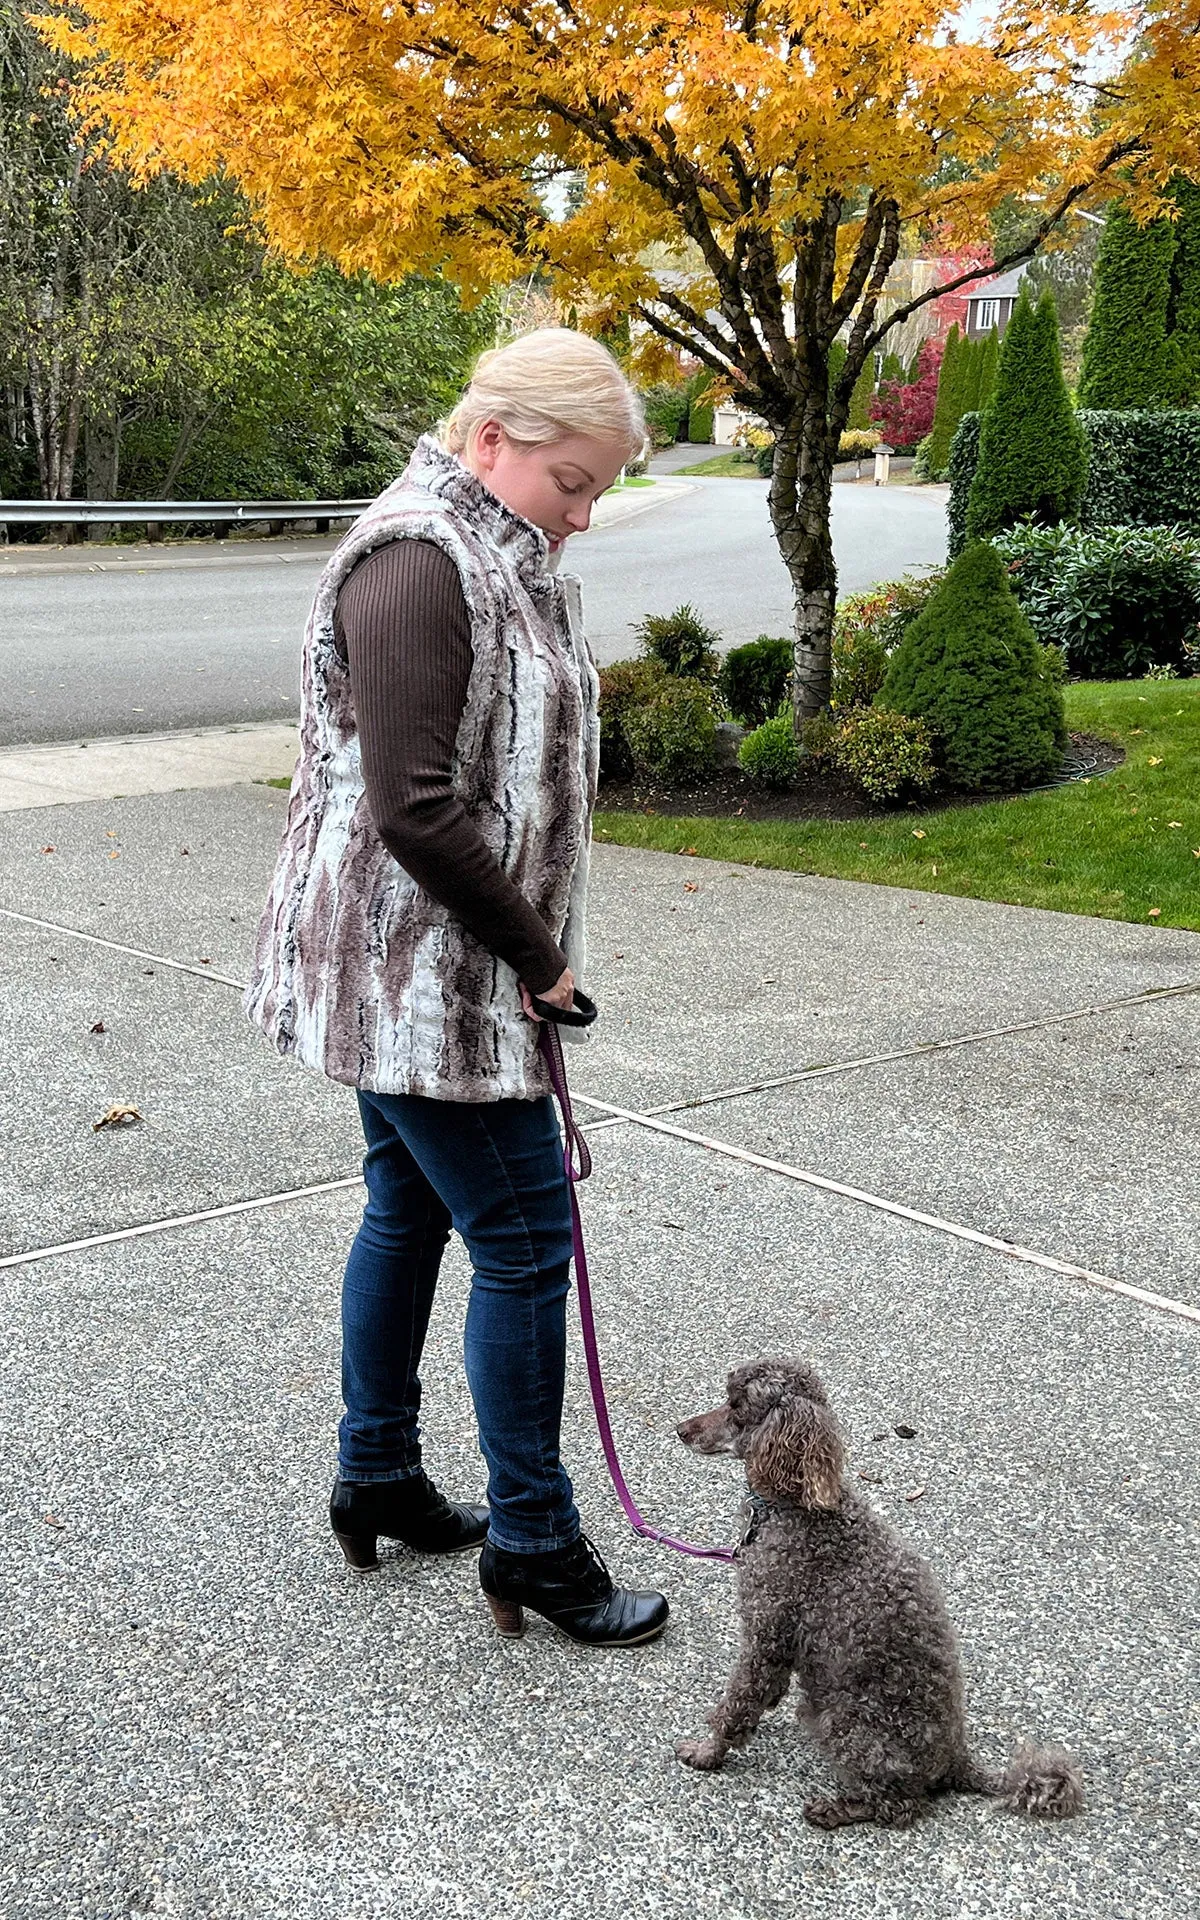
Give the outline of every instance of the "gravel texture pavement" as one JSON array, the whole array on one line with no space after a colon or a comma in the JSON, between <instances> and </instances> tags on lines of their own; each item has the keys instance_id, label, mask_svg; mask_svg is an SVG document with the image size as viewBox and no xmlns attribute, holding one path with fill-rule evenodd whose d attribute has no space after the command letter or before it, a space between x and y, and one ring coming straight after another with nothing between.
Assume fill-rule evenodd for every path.
<instances>
[{"instance_id":1,"label":"gravel texture pavement","mask_svg":"<svg viewBox=\"0 0 1200 1920\"><path fill-rule=\"evenodd\" d=\"M823 1771L784 1706L718 1776L687 1774L671 1755L719 1692L736 1641L727 1569L680 1560L629 1535L608 1488L573 1333L565 1442L586 1522L620 1578L668 1590L674 1618L662 1643L621 1656L577 1650L538 1625L517 1645L493 1634L468 1559L430 1564L398 1550L366 1581L350 1576L324 1530L337 1400L337 1288L361 1200L357 1188L0 1271L2 1434L0 1908L5 1920L109 1920L151 1913L201 1920L420 1920L437 1915L540 1920L967 1920L1182 1920L1191 1913L1197 1841L1195 1327L627 1124L595 1133L596 1170L584 1199L613 1417L631 1485L652 1519L708 1540L730 1537L740 1496L732 1463L697 1460L673 1439L675 1421L716 1401L727 1366L756 1352L805 1352L820 1366L871 1496L935 1563L963 1638L977 1750L995 1763L1027 1732L1068 1745L1088 1776L1087 1815L1049 1830L957 1797L911 1832L814 1833L799 1816ZM593 912L594 985L607 1027L570 1062L578 1089L637 1105L1200 976L1198 937L1077 919L599 848ZM697 1110L681 1123L1075 1256L1183 1296L1196 1217L1187 1125L1198 1039L1194 1001L1185 998ZM353 1171L358 1149L345 1094L278 1061L244 1024L233 989L0 917L0 1035L10 1076L2 1252ZM0 905L241 976L285 796L247 787L10 815L0 822ZM456 1243L445 1265L426 1362L426 1457L456 1495L483 1489L459 1349L469 1272ZM109 1098L145 1100L144 1126L93 1135L95 1109Z\"/></svg>"}]
</instances>

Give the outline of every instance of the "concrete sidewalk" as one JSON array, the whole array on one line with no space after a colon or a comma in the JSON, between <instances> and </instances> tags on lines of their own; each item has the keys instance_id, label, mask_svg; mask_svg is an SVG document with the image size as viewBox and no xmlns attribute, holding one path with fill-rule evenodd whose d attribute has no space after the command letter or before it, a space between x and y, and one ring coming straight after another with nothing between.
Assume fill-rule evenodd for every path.
<instances>
[{"instance_id":1,"label":"concrete sidewalk","mask_svg":"<svg viewBox=\"0 0 1200 1920\"><path fill-rule=\"evenodd\" d=\"M799 1810L823 1776L785 1706L719 1776L687 1774L671 1753L717 1695L735 1643L727 1570L677 1559L629 1536L607 1484L574 1339L565 1440L587 1525L622 1579L669 1589L674 1621L661 1644L623 1656L588 1654L536 1627L521 1644L494 1637L467 1561L433 1566L397 1551L374 1578L355 1582L328 1539L323 1513L337 1412L337 1286L361 1205L353 1098L279 1060L243 1022L237 996L287 797L268 787L229 786L10 811L0 823L1 1034L10 1071L0 1237L5 1395L2 1859L4 1920L156 1913L237 1920L420 1920L427 1916L701 1920L965 1920L965 1916L1181 1920L1193 1910L1198 1746L1195 1707L1195 1323L1169 1309L1196 1300L1200 1186L1194 1144L1200 1013L1200 985L1200 936L597 847L590 981L606 1019L570 1064L579 1095L637 1110L668 1106L672 1136L592 1115L596 1171L584 1199L614 1420L631 1485L653 1518L702 1538L729 1537L740 1495L730 1463L696 1461L671 1437L675 1420L713 1402L728 1364L761 1351L805 1351L821 1367L870 1494L934 1560L965 1642L977 1749L997 1761L1025 1731L1069 1745L1088 1773L1088 1815L1047 1830L956 1798L911 1833L809 1831ZM483 1486L459 1354L468 1272L456 1243L447 1259L425 1365L428 1459L463 1498ZM961 1225L1165 1295L1155 1311L954 1236ZM845 1182L860 1199L822 1192L720 1151L729 1146ZM92 1131L113 1103L136 1105L140 1125ZM907 1204L944 1222L918 1226L875 1202Z\"/></svg>"}]
</instances>

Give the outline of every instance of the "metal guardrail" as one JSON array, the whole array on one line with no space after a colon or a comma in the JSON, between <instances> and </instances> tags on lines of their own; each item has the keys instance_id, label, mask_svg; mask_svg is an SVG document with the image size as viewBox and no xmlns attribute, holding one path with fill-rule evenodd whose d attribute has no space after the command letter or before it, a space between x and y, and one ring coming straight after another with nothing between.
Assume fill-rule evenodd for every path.
<instances>
[{"instance_id":1,"label":"metal guardrail","mask_svg":"<svg viewBox=\"0 0 1200 1920\"><path fill-rule=\"evenodd\" d=\"M368 500L263 501L47 501L43 500L0 500L0 525L56 524L81 526L95 523L146 524L151 539L162 536L156 531L164 525L203 522L238 524L266 522L280 526L314 519L326 531L330 520L354 519L372 503Z\"/></svg>"}]
</instances>

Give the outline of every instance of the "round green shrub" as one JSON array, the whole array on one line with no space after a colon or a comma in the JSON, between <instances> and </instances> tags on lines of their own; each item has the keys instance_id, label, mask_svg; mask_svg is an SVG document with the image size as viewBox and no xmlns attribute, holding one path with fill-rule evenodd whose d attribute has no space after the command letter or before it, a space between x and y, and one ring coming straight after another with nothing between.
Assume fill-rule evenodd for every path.
<instances>
[{"instance_id":1,"label":"round green shrub","mask_svg":"<svg viewBox=\"0 0 1200 1920\"><path fill-rule=\"evenodd\" d=\"M716 651L722 636L705 625L692 607L686 603L667 615L649 615L635 631L649 656L671 675L715 681L721 663Z\"/></svg>"},{"instance_id":2,"label":"round green shrub","mask_svg":"<svg viewBox=\"0 0 1200 1920\"><path fill-rule=\"evenodd\" d=\"M932 784L936 773L932 736L925 722L878 706L851 714L834 739L833 750L838 767L853 778L874 802L883 804L901 797L906 792L920 792Z\"/></svg>"},{"instance_id":3,"label":"round green shrub","mask_svg":"<svg viewBox=\"0 0 1200 1920\"><path fill-rule=\"evenodd\" d=\"M615 662L599 668L600 775L604 778L624 778L633 771L634 758L625 730L626 715L635 707L646 700L665 677L665 671L658 662L642 658Z\"/></svg>"},{"instance_id":4,"label":"round green shrub","mask_svg":"<svg viewBox=\"0 0 1200 1920\"><path fill-rule=\"evenodd\" d=\"M787 788L794 780L801 762L801 751L795 735L791 713L781 713L768 720L749 734L741 744L738 755L739 766L753 781L775 789Z\"/></svg>"},{"instance_id":5,"label":"round green shrub","mask_svg":"<svg viewBox=\"0 0 1200 1920\"><path fill-rule=\"evenodd\" d=\"M814 765L835 762L837 744L844 722L830 712L823 712L806 719L801 730L801 741L804 760Z\"/></svg>"},{"instance_id":6,"label":"round green shrub","mask_svg":"<svg viewBox=\"0 0 1200 1920\"><path fill-rule=\"evenodd\" d=\"M877 702L880 706L925 721L935 737L938 755L952 783L968 791L1006 791L1046 779L1057 770L1067 738L1061 688L1049 677L1033 632L1014 595L999 555L987 542L974 542L963 552L896 649Z\"/></svg>"},{"instance_id":7,"label":"round green shrub","mask_svg":"<svg viewBox=\"0 0 1200 1920\"><path fill-rule=\"evenodd\" d=\"M625 707L623 730L635 769L669 780L682 781L699 778L711 770L717 721L713 708L711 688L701 680L664 674L642 699Z\"/></svg>"},{"instance_id":8,"label":"round green shrub","mask_svg":"<svg viewBox=\"0 0 1200 1920\"><path fill-rule=\"evenodd\" d=\"M719 693L735 719L747 727L757 727L774 715L789 698L794 663L793 644L789 639L760 635L758 640L730 650L721 663L718 679Z\"/></svg>"}]
</instances>

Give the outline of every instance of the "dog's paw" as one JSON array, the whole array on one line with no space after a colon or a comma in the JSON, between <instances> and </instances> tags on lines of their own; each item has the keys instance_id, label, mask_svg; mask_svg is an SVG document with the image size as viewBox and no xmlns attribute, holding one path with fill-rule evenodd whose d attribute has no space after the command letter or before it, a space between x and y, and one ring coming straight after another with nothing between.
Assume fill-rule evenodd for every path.
<instances>
[{"instance_id":1,"label":"dog's paw","mask_svg":"<svg viewBox=\"0 0 1200 1920\"><path fill-rule=\"evenodd\" d=\"M675 1747L676 1757L685 1764L700 1770L715 1770L721 1766L725 1750L721 1742L711 1738L703 1740L680 1740Z\"/></svg>"}]
</instances>

